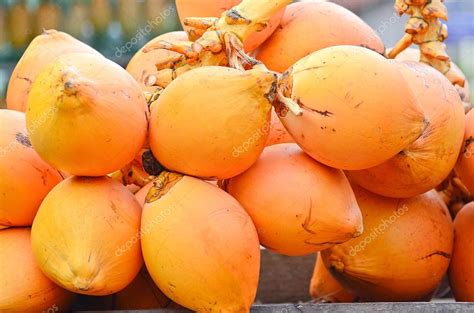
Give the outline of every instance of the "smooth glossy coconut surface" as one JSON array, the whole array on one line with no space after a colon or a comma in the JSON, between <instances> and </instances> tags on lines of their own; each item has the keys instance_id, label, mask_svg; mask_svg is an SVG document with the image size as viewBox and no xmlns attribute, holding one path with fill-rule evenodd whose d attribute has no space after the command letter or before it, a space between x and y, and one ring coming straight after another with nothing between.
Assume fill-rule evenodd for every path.
<instances>
[{"instance_id":1,"label":"smooth glossy coconut surface","mask_svg":"<svg viewBox=\"0 0 474 313\"><path fill-rule=\"evenodd\" d=\"M42 273L37 265L32 253L30 236L31 232L29 228L13 228L0 231L0 312L41 312L49 309L53 309L57 312L67 311L74 295L55 284Z\"/></svg>"},{"instance_id":2,"label":"smooth glossy coconut surface","mask_svg":"<svg viewBox=\"0 0 474 313\"><path fill-rule=\"evenodd\" d=\"M260 252L258 236L253 223L249 216L236 200L219 188L199 179L166 172L162 172L148 194L142 217L141 229L143 254L148 271L159 288L173 301L194 311L203 312L248 312L255 298L258 282L260 262Z\"/></svg>"},{"instance_id":3,"label":"smooth glossy coconut surface","mask_svg":"<svg viewBox=\"0 0 474 313\"><path fill-rule=\"evenodd\" d=\"M271 111L271 104L275 96L276 74L263 71L253 70L244 72L234 69L222 67L201 67L185 73L173 81L163 92L152 109L150 124L150 145L154 155L165 168L182 173L203 178L224 179L238 175L247 169L257 160L265 145L268 135L268 127Z\"/></svg>"},{"instance_id":4,"label":"smooth glossy coconut surface","mask_svg":"<svg viewBox=\"0 0 474 313\"><path fill-rule=\"evenodd\" d=\"M18 62L11 76L7 90L6 100L8 108L11 109L25 112L27 107L27 103L29 92L34 81L43 68L53 61L59 56L67 53L78 52L90 53L97 56L101 54L91 47L65 33L52 29L50 30L44 30L42 34L34 38L29 45Z\"/></svg>"},{"instance_id":5,"label":"smooth glossy coconut surface","mask_svg":"<svg viewBox=\"0 0 474 313\"><path fill-rule=\"evenodd\" d=\"M323 1L304 1L291 4L287 7L280 26L273 34L260 48L257 53L257 59L261 60L269 69L279 72L285 71L299 60L309 54L327 47L342 45L352 45L366 47L375 51L380 54L384 54L384 45L382 41L373 29L352 12L337 4Z\"/></svg>"},{"instance_id":6,"label":"smooth glossy coconut surface","mask_svg":"<svg viewBox=\"0 0 474 313\"><path fill-rule=\"evenodd\" d=\"M184 19L190 17L220 17L223 12L239 4L242 0L177 0L176 5L181 23L185 30ZM261 45L275 30L279 25L285 10L282 10L277 13L268 21L268 25L261 31L254 34L244 41L245 51L252 51Z\"/></svg>"},{"instance_id":7,"label":"smooth glossy coconut surface","mask_svg":"<svg viewBox=\"0 0 474 313\"><path fill-rule=\"evenodd\" d=\"M30 226L43 199L52 188L62 180L60 173L45 162L41 158L34 150L29 139L27 132L24 113L11 110L0 110L0 229L4 227L19 226Z\"/></svg>"},{"instance_id":8,"label":"smooth glossy coconut surface","mask_svg":"<svg viewBox=\"0 0 474 313\"><path fill-rule=\"evenodd\" d=\"M150 75L157 73L156 64L165 59L178 54L179 53L164 49L156 49L145 53L141 48L131 59L127 65L126 69L140 85L143 90L153 92L157 88L148 86L147 83ZM146 45L149 45L157 43L161 41L184 41L188 40L187 34L183 31L177 31L173 32L167 33L158 36L147 43Z\"/></svg>"},{"instance_id":9,"label":"smooth glossy coconut surface","mask_svg":"<svg viewBox=\"0 0 474 313\"><path fill-rule=\"evenodd\" d=\"M262 245L276 252L288 255L304 255L316 252L341 243L358 236L362 233L363 229L362 217L350 185L342 171L330 168L315 161L307 155L295 144L280 144L266 148L259 159L250 169L228 181L226 187L227 191L239 201L249 214L254 222Z\"/></svg>"},{"instance_id":10,"label":"smooth glossy coconut surface","mask_svg":"<svg viewBox=\"0 0 474 313\"><path fill-rule=\"evenodd\" d=\"M463 142L465 118L464 108L457 91L450 81L432 67L421 63L410 61L398 62L394 62L398 67L415 94L417 99L424 110L428 125L421 136L391 159L375 167L366 170L347 172L350 178L363 187L375 193L390 197L405 198L419 195L436 187L450 174L456 163Z\"/></svg>"},{"instance_id":11,"label":"smooth glossy coconut surface","mask_svg":"<svg viewBox=\"0 0 474 313\"><path fill-rule=\"evenodd\" d=\"M31 89L26 117L30 138L35 149L42 158L56 168L74 175L87 176L102 176L120 169L132 161L144 145L147 133L148 109L144 95L137 82L120 66L104 58L90 54L80 53L63 55L47 66L38 76Z\"/></svg>"},{"instance_id":12,"label":"smooth glossy coconut surface","mask_svg":"<svg viewBox=\"0 0 474 313\"><path fill-rule=\"evenodd\" d=\"M285 72L280 80L278 89L285 98L279 98L282 102L277 108L282 123L299 146L312 157L323 164L340 169L357 170L369 168L380 164L394 156L416 140L423 132L427 126L427 121L415 95L395 64L370 49L353 46L336 46L317 51L302 59ZM300 110L301 115L296 114L288 108L286 102Z\"/></svg>"},{"instance_id":13,"label":"smooth glossy coconut surface","mask_svg":"<svg viewBox=\"0 0 474 313\"><path fill-rule=\"evenodd\" d=\"M448 268L452 253L453 243L453 225L448 209L436 191L431 191L419 196L407 199L397 199L381 197L354 185L353 188L364 219L365 232L361 236L345 243L328 249L321 253L326 266L337 280L346 288L358 296L364 301L398 302L403 301L425 301L430 300Z\"/></svg>"},{"instance_id":14,"label":"smooth glossy coconut surface","mask_svg":"<svg viewBox=\"0 0 474 313\"><path fill-rule=\"evenodd\" d=\"M464 137L463 147L457 163L455 169L456 173L463 183L469 190L474 195L474 110L471 110L466 116L466 125Z\"/></svg>"},{"instance_id":15,"label":"smooth glossy coconut surface","mask_svg":"<svg viewBox=\"0 0 474 313\"><path fill-rule=\"evenodd\" d=\"M403 61L413 61L420 62L420 52L418 48L409 48L397 55L396 60ZM461 98L464 103L471 103L471 91L468 79L465 79L465 86L463 87L456 85L455 86ZM463 73L459 67L453 62L451 62L451 66L459 73ZM386 50L388 54L391 50L391 48Z\"/></svg>"},{"instance_id":16,"label":"smooth glossy coconut surface","mask_svg":"<svg viewBox=\"0 0 474 313\"><path fill-rule=\"evenodd\" d=\"M73 292L88 295L109 295L125 288L135 277L143 265L140 242L140 227L141 207L133 195L122 185L107 177L90 178L86 177L72 177L63 181L50 192L41 205L32 227L32 244L35 258L41 269L49 278L59 285Z\"/></svg>"},{"instance_id":17,"label":"smooth glossy coconut surface","mask_svg":"<svg viewBox=\"0 0 474 313\"><path fill-rule=\"evenodd\" d=\"M473 231L474 219L474 202L471 202L462 208L460 212L458 213L454 222L454 243L453 254L449 272L451 288L454 294L456 301L469 302L474 302L474 235Z\"/></svg>"}]
</instances>

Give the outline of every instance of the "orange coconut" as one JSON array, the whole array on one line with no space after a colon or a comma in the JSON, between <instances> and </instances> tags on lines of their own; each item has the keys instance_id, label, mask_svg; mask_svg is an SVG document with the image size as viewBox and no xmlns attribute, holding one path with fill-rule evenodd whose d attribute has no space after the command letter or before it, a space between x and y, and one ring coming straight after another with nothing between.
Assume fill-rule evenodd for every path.
<instances>
[{"instance_id":1,"label":"orange coconut","mask_svg":"<svg viewBox=\"0 0 474 313\"><path fill-rule=\"evenodd\" d=\"M143 90L152 92L157 88L155 87L146 86L150 75L157 73L156 65L161 60L163 60L177 54L176 52L164 49L160 49L152 50L146 53L140 49L131 59L127 66L127 70L140 85ZM163 41L184 41L188 40L187 34L183 31L172 32L163 34L149 41L146 45L154 44Z\"/></svg>"},{"instance_id":2,"label":"orange coconut","mask_svg":"<svg viewBox=\"0 0 474 313\"><path fill-rule=\"evenodd\" d=\"M271 104L275 96L276 74L257 70L243 72L235 69L220 67L201 67L185 73L173 81L163 92L152 109L150 124L150 145L154 155L165 168L190 175L205 178L226 179L237 175L249 168L258 158L265 145L268 135L267 128L270 120Z\"/></svg>"},{"instance_id":3,"label":"orange coconut","mask_svg":"<svg viewBox=\"0 0 474 313\"><path fill-rule=\"evenodd\" d=\"M334 277L346 288L364 301L425 301L430 299L440 283L448 268L452 252L453 242L453 225L448 209L438 194L434 190L419 196L407 199L398 199L381 197L354 185L353 188L364 218L365 231L361 236L321 252L322 257L326 266Z\"/></svg>"},{"instance_id":4,"label":"orange coconut","mask_svg":"<svg viewBox=\"0 0 474 313\"><path fill-rule=\"evenodd\" d=\"M474 110L471 110L466 116L466 126L465 131L463 148L460 155L455 169L456 173L461 180L473 195L474 193Z\"/></svg>"},{"instance_id":5,"label":"orange coconut","mask_svg":"<svg viewBox=\"0 0 474 313\"><path fill-rule=\"evenodd\" d=\"M456 217L454 224L454 244L453 253L449 273L451 288L457 301L470 302L474 302L474 235L472 231L474 223L474 202L472 202L463 207Z\"/></svg>"},{"instance_id":6,"label":"orange coconut","mask_svg":"<svg viewBox=\"0 0 474 313\"><path fill-rule=\"evenodd\" d=\"M294 143L294 139L290 136L288 132L283 125L278 117L277 113L273 110L272 109L271 118L271 119L268 131L268 138L265 146L269 146L282 143Z\"/></svg>"},{"instance_id":7,"label":"orange coconut","mask_svg":"<svg viewBox=\"0 0 474 313\"><path fill-rule=\"evenodd\" d=\"M396 56L396 60L403 61L414 61L419 62L420 58L420 52L418 48L408 48ZM469 82L466 78L465 80L465 84L464 88L458 85L454 85L460 95L461 99L464 103L471 103L471 91ZM457 65L453 62L451 62L451 66L459 73L462 73L464 78L464 74ZM386 50L388 54L392 48Z\"/></svg>"},{"instance_id":8,"label":"orange coconut","mask_svg":"<svg viewBox=\"0 0 474 313\"><path fill-rule=\"evenodd\" d=\"M317 51L302 59L285 72L279 82L280 99L282 103L276 107L284 126L300 147L317 161L335 168L356 170L373 167L391 158L417 139L427 126L423 111L410 87L399 71L398 66L371 50L354 46L336 46Z\"/></svg>"},{"instance_id":9,"label":"orange coconut","mask_svg":"<svg viewBox=\"0 0 474 313\"><path fill-rule=\"evenodd\" d=\"M84 177L71 177L59 184L50 192L41 205L32 227L32 245L35 258L41 269L50 279L64 288L77 293L92 295L107 295L120 291L133 281L143 264L140 245L140 227L141 207L132 194L121 184L107 177L88 178Z\"/></svg>"},{"instance_id":10,"label":"orange coconut","mask_svg":"<svg viewBox=\"0 0 474 313\"><path fill-rule=\"evenodd\" d=\"M330 168L315 161L307 155L295 144L290 143L271 146L266 148L257 162L249 169L243 173L229 180L227 184L227 191L239 201L249 214L254 222L262 245L279 253L292 256L310 254L344 242L361 234L363 230L362 217L350 185L342 171Z\"/></svg>"},{"instance_id":11,"label":"orange coconut","mask_svg":"<svg viewBox=\"0 0 474 313\"><path fill-rule=\"evenodd\" d=\"M310 294L313 299L318 302L344 303L348 302L352 302L356 300L356 296L355 296L344 288L331 274L326 268L324 264L320 254L318 254L312 278L310 284Z\"/></svg>"},{"instance_id":12,"label":"orange coconut","mask_svg":"<svg viewBox=\"0 0 474 313\"><path fill-rule=\"evenodd\" d=\"M403 198L419 195L436 187L449 175L456 163L462 145L464 130L464 109L456 88L440 72L429 66L421 63L410 61L401 62L395 61L409 84L424 110L429 124L423 133L416 141L405 148L393 158L375 167L365 170L351 172L347 173L353 181L365 188L375 193L390 197Z\"/></svg>"},{"instance_id":13,"label":"orange coconut","mask_svg":"<svg viewBox=\"0 0 474 313\"><path fill-rule=\"evenodd\" d=\"M102 57L91 54L78 53L60 56L39 74L31 89L26 117L28 129L33 147L44 160L56 168L74 175L89 176L100 176L119 170L134 159L142 148L146 140L148 110L145 98L137 82L120 66Z\"/></svg>"},{"instance_id":14,"label":"orange coconut","mask_svg":"<svg viewBox=\"0 0 474 313\"><path fill-rule=\"evenodd\" d=\"M0 231L0 310L2 312L44 312L50 309L55 312L62 311L67 311L72 299L72 294L56 285L42 273L35 262L31 248L30 233L30 228L12 228Z\"/></svg>"},{"instance_id":15,"label":"orange coconut","mask_svg":"<svg viewBox=\"0 0 474 313\"><path fill-rule=\"evenodd\" d=\"M279 72L283 72L303 57L315 51L328 47L340 45L352 45L366 47L382 54L384 53L384 44L375 32L363 21L357 16L343 7L333 3L320 1L305 1L291 4L287 7L280 26L266 42L258 50L257 57L270 69Z\"/></svg>"},{"instance_id":16,"label":"orange coconut","mask_svg":"<svg viewBox=\"0 0 474 313\"><path fill-rule=\"evenodd\" d=\"M253 223L249 216L236 200L219 188L196 178L163 172L148 193L142 217L142 248L146 266L151 276L160 289L173 301L194 311L203 312L248 312L255 298L259 275L260 253L258 236Z\"/></svg>"},{"instance_id":17,"label":"orange coconut","mask_svg":"<svg viewBox=\"0 0 474 313\"><path fill-rule=\"evenodd\" d=\"M27 134L25 119L24 113L11 110L0 110L0 222L0 228L14 226L30 226L42 201L47 194L62 178L58 171L51 167L43 161L33 149Z\"/></svg>"},{"instance_id":18,"label":"orange coconut","mask_svg":"<svg viewBox=\"0 0 474 313\"><path fill-rule=\"evenodd\" d=\"M29 92L34 81L43 68L53 61L59 56L67 53L78 52L90 53L99 56L99 52L78 40L67 34L56 30L45 30L42 34L34 38L29 45L21 58L17 64L11 76L7 90L6 99L7 105L9 109L21 111L26 111Z\"/></svg>"},{"instance_id":19,"label":"orange coconut","mask_svg":"<svg viewBox=\"0 0 474 313\"><path fill-rule=\"evenodd\" d=\"M239 4L242 0L177 0L176 5L181 23L185 30L184 19L190 17L219 17L227 10ZM268 25L261 31L252 35L246 40L244 41L245 51L251 51L257 48L272 34L279 25L284 12L284 10L281 10L268 21Z\"/></svg>"}]
</instances>

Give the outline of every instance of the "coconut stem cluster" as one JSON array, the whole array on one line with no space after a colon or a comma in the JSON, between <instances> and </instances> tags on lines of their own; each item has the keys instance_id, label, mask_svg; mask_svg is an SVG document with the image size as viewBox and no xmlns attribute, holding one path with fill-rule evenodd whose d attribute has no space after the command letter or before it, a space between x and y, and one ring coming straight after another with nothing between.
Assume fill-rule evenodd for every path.
<instances>
[{"instance_id":1,"label":"coconut stem cluster","mask_svg":"<svg viewBox=\"0 0 474 313\"><path fill-rule=\"evenodd\" d=\"M220 18L187 18L183 24L191 28L187 30L190 41L161 41L145 46L143 51L147 52L158 49L165 49L179 53L162 60L156 64L158 73L151 75L148 80L148 84L152 84L164 88L175 78L181 74L193 68L205 66L228 66L244 70L245 67L257 65L261 63L244 52L243 41L256 32L262 31L268 23L272 16L291 2L291 0L244 0L238 5L224 12Z\"/></svg>"},{"instance_id":2,"label":"coconut stem cluster","mask_svg":"<svg viewBox=\"0 0 474 313\"><path fill-rule=\"evenodd\" d=\"M412 43L418 45L420 49L420 62L425 63L435 68L446 76L454 85L458 85L464 88L465 78L456 69L451 67L451 60L446 51L446 46L444 42L448 37L448 31L447 26L440 21L440 19L447 21L448 17L447 9L442 0L424 0L420 1L406 0L396 0L394 7L399 15L408 14L410 17L406 24L405 30L405 34L393 49L388 53L388 57L392 59L404 50L408 48Z\"/></svg>"}]
</instances>

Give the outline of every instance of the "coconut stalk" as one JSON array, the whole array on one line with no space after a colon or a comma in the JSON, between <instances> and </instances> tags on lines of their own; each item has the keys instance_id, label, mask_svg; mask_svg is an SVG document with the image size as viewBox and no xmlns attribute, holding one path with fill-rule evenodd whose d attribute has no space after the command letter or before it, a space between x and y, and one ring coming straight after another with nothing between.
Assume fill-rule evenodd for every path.
<instances>
[{"instance_id":1,"label":"coconut stalk","mask_svg":"<svg viewBox=\"0 0 474 313\"><path fill-rule=\"evenodd\" d=\"M420 49L420 62L425 63L433 67L445 75L454 85L458 85L464 88L465 80L463 74L451 67L451 60L446 51L446 46L444 42L448 37L448 31L447 27L441 20L448 21L448 11L442 0L396 0L394 7L397 13L401 16L404 14L411 16L405 26L405 34L390 52L387 56L393 59L412 44L418 45Z\"/></svg>"},{"instance_id":2,"label":"coconut stalk","mask_svg":"<svg viewBox=\"0 0 474 313\"><path fill-rule=\"evenodd\" d=\"M246 54L243 47L243 42L251 35L264 29L273 15L293 1L291 0L243 0L240 4L224 12L220 18L188 18L183 22L188 28L187 32L191 41L179 42L162 41L145 46L142 51L146 52L157 49L167 49L180 54L163 60L156 64L158 72L148 78L148 85L164 88L175 78L185 72L197 67L208 66L227 66L243 70L247 67L259 66L260 62Z\"/></svg>"}]
</instances>

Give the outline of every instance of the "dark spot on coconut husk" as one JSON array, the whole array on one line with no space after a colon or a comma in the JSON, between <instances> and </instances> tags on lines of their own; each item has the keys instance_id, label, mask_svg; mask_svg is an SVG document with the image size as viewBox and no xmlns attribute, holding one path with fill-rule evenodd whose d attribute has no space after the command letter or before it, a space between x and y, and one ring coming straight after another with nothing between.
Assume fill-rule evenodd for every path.
<instances>
[{"instance_id":1,"label":"dark spot on coconut husk","mask_svg":"<svg viewBox=\"0 0 474 313\"><path fill-rule=\"evenodd\" d=\"M269 102L272 103L275 101L277 92L277 88L278 84L277 79L275 79L269 91L264 95L266 99L268 99Z\"/></svg>"},{"instance_id":2,"label":"dark spot on coconut husk","mask_svg":"<svg viewBox=\"0 0 474 313\"><path fill-rule=\"evenodd\" d=\"M235 9L233 8L229 10L228 10L226 14L226 19L229 24L250 24L252 21L249 19L241 15L242 14Z\"/></svg>"},{"instance_id":3,"label":"dark spot on coconut husk","mask_svg":"<svg viewBox=\"0 0 474 313\"><path fill-rule=\"evenodd\" d=\"M443 251L436 251L424 257L420 258L420 260L426 259L435 256L440 256L449 259L451 259L451 254L448 253Z\"/></svg>"},{"instance_id":4,"label":"dark spot on coconut husk","mask_svg":"<svg viewBox=\"0 0 474 313\"><path fill-rule=\"evenodd\" d=\"M17 76L18 79L25 80L27 83L32 84L32 80L31 79L27 77Z\"/></svg>"},{"instance_id":5,"label":"dark spot on coconut husk","mask_svg":"<svg viewBox=\"0 0 474 313\"><path fill-rule=\"evenodd\" d=\"M321 115L322 116L326 117L330 117L334 115L335 114L327 110L324 110L324 111L311 108L308 107L301 102L300 99L296 99L297 102L300 107L310 111L312 111Z\"/></svg>"},{"instance_id":6,"label":"dark spot on coconut husk","mask_svg":"<svg viewBox=\"0 0 474 313\"><path fill-rule=\"evenodd\" d=\"M469 146L473 143L474 143L474 137L470 136L469 138L465 140L464 152L465 154L468 150Z\"/></svg>"},{"instance_id":7,"label":"dark spot on coconut husk","mask_svg":"<svg viewBox=\"0 0 474 313\"><path fill-rule=\"evenodd\" d=\"M30 148L32 147L32 145L29 138L26 134L19 132L16 135L16 141L23 145L24 146Z\"/></svg>"},{"instance_id":8,"label":"dark spot on coconut husk","mask_svg":"<svg viewBox=\"0 0 474 313\"><path fill-rule=\"evenodd\" d=\"M289 111L287 107L282 103L278 101L275 101L273 105L275 110L275 111L279 117L285 117L288 113Z\"/></svg>"},{"instance_id":9,"label":"dark spot on coconut husk","mask_svg":"<svg viewBox=\"0 0 474 313\"><path fill-rule=\"evenodd\" d=\"M144 170L150 175L155 176L157 176L161 174L165 169L158 161L154 156L151 150L146 150L142 155L142 162Z\"/></svg>"}]
</instances>

